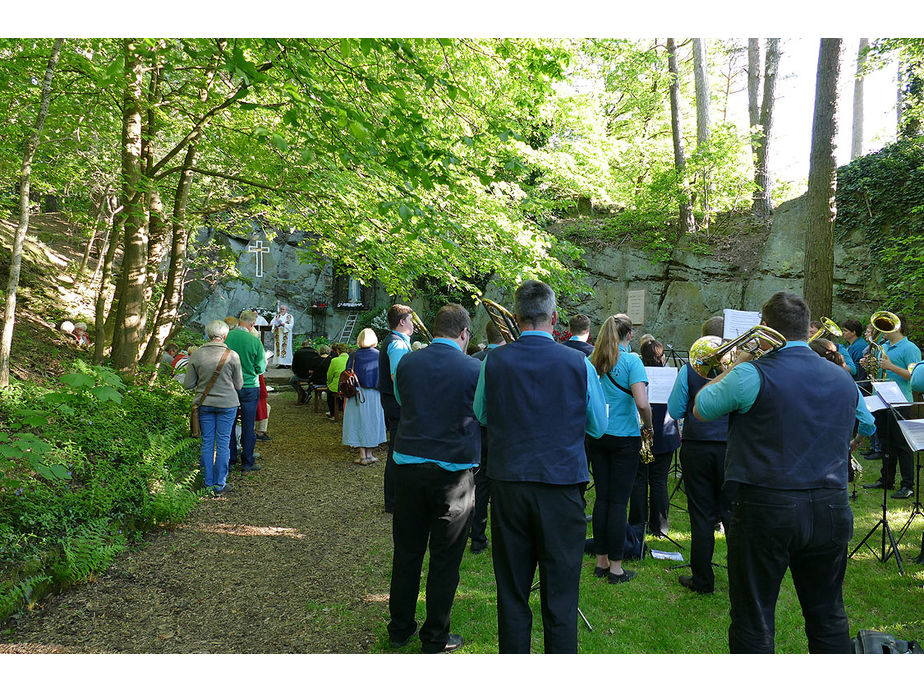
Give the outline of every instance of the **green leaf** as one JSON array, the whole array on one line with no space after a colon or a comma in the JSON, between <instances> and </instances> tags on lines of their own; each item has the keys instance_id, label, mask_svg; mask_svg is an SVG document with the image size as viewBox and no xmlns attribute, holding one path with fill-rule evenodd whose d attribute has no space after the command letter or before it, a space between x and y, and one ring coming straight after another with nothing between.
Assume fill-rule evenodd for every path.
<instances>
[{"instance_id":1,"label":"green leaf","mask_svg":"<svg viewBox=\"0 0 924 693\"><path fill-rule=\"evenodd\" d=\"M340 50L342 58L345 60L349 58L351 53L351 41L348 39L341 39L340 44Z\"/></svg>"},{"instance_id":2,"label":"green leaf","mask_svg":"<svg viewBox=\"0 0 924 693\"><path fill-rule=\"evenodd\" d=\"M108 386L102 385L104 386L98 386L91 388L90 393L100 401L113 401L119 404L122 400L122 395L116 390Z\"/></svg>"},{"instance_id":3,"label":"green leaf","mask_svg":"<svg viewBox=\"0 0 924 693\"><path fill-rule=\"evenodd\" d=\"M364 55L368 56L373 48L375 43L374 39L368 38L362 38L360 41L360 46L361 50Z\"/></svg>"},{"instance_id":4,"label":"green leaf","mask_svg":"<svg viewBox=\"0 0 924 693\"><path fill-rule=\"evenodd\" d=\"M273 133L271 139L275 146L282 151L288 151L288 144L285 138L281 135L277 133Z\"/></svg>"},{"instance_id":5,"label":"green leaf","mask_svg":"<svg viewBox=\"0 0 924 693\"><path fill-rule=\"evenodd\" d=\"M0 442L7 442L11 439L8 433L0 431Z\"/></svg>"},{"instance_id":6,"label":"green leaf","mask_svg":"<svg viewBox=\"0 0 924 693\"><path fill-rule=\"evenodd\" d=\"M24 452L20 448L4 444L0 444L0 455L9 459L19 459L23 457Z\"/></svg>"},{"instance_id":7,"label":"green leaf","mask_svg":"<svg viewBox=\"0 0 924 693\"><path fill-rule=\"evenodd\" d=\"M413 210L405 204L401 203L398 209L398 214L402 220L407 221L413 214Z\"/></svg>"},{"instance_id":8,"label":"green leaf","mask_svg":"<svg viewBox=\"0 0 924 693\"><path fill-rule=\"evenodd\" d=\"M357 139L364 142L369 140L370 136L370 132L361 122L354 121L349 124L349 129L352 135Z\"/></svg>"},{"instance_id":9,"label":"green leaf","mask_svg":"<svg viewBox=\"0 0 924 693\"><path fill-rule=\"evenodd\" d=\"M60 381L74 389L85 389L95 385L95 379L87 374L79 373L71 373L61 376Z\"/></svg>"}]
</instances>

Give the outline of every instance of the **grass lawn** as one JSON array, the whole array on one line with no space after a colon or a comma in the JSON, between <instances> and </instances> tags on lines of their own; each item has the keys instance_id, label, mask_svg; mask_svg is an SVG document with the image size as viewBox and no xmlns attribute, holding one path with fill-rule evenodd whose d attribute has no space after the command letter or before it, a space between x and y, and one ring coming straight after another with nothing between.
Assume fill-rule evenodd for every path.
<instances>
[{"instance_id":1,"label":"grass lawn","mask_svg":"<svg viewBox=\"0 0 924 693\"><path fill-rule=\"evenodd\" d=\"M579 620L579 653L728 653L727 634L729 623L728 583L725 569L716 567L716 592L710 596L699 595L682 588L676 580L689 569L669 569L677 563L647 557L642 561L628 561L625 565L639 574L629 583L614 585L593 577L594 558L585 556L580 589L580 607L593 627L592 632ZM905 639L924 640L924 566L910 562L920 554L924 518L917 517L899 545L906 574L900 576L894 558L883 564L865 547L849 560L843 591L852 637L861 629L883 631ZM452 630L465 636L467 653L497 653L496 592L490 550L476 556L467 551L462 562L460 582L452 612ZM793 654L807 652L804 623L789 573L782 586L776 614L776 652ZM881 518L881 492L858 490L859 498L851 503L855 516L852 549ZM690 534L685 495L679 490L673 497L670 515L670 536L682 545L683 557L689 559ZM889 522L896 537L909 516L914 501L889 500ZM532 652L544 651L538 590L531 597L533 616ZM726 546L723 534L717 534L714 562L725 566ZM678 550L668 540L651 540L650 547L670 551ZM881 528L869 539L874 548L881 547ZM381 637L377 652L391 652L386 636ZM418 620L424 620L423 591L418 604ZM594 491L587 491L588 515L592 508ZM420 649L416 641L401 651L416 652ZM670 489L678 482L671 476Z\"/></svg>"}]
</instances>

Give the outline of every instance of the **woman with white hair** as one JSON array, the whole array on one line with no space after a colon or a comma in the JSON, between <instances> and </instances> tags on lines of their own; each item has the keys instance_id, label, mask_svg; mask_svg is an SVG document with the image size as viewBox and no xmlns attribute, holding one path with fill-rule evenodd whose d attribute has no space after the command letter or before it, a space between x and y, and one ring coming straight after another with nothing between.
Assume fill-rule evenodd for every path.
<instances>
[{"instance_id":1,"label":"woman with white hair","mask_svg":"<svg viewBox=\"0 0 924 693\"><path fill-rule=\"evenodd\" d=\"M377 461L371 450L386 441L386 433L383 410L380 401L380 394L376 387L378 376L379 351L375 348L378 342L377 334L370 328L364 328L357 338L358 349L351 355L346 367L356 373L360 387L356 395L347 399L344 412L342 441L344 445L359 448L359 456L353 463L365 466Z\"/></svg>"},{"instance_id":2,"label":"woman with white hair","mask_svg":"<svg viewBox=\"0 0 924 693\"><path fill-rule=\"evenodd\" d=\"M243 388L243 376L239 355L223 343L229 332L229 326L222 320L213 320L205 327L209 342L197 349L189 358L184 384L186 388L195 390L195 402L199 404L199 419L201 431L200 463L206 487L218 494L227 493L230 489L226 484L230 454L230 437L240 402L237 391Z\"/></svg>"}]
</instances>

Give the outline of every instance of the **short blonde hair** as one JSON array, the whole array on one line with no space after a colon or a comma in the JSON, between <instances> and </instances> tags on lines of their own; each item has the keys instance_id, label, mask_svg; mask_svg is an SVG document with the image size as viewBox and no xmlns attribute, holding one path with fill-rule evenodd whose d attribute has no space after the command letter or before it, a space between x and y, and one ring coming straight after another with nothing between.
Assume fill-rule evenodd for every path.
<instances>
[{"instance_id":1,"label":"short blonde hair","mask_svg":"<svg viewBox=\"0 0 924 693\"><path fill-rule=\"evenodd\" d=\"M230 328L234 328L238 326L239 322L237 317L231 316L226 316L223 320Z\"/></svg>"},{"instance_id":2,"label":"short blonde hair","mask_svg":"<svg viewBox=\"0 0 924 693\"><path fill-rule=\"evenodd\" d=\"M364 348L375 347L379 341L374 329L366 327L360 332L357 341L357 347Z\"/></svg>"}]
</instances>

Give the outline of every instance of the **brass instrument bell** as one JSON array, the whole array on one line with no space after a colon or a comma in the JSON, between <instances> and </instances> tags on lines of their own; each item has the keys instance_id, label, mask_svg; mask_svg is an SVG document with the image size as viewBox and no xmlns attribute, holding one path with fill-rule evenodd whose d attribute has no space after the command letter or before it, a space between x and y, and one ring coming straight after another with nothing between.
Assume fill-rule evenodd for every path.
<instances>
[{"instance_id":1,"label":"brass instrument bell","mask_svg":"<svg viewBox=\"0 0 924 693\"><path fill-rule=\"evenodd\" d=\"M732 360L732 352L738 349L748 352L756 359L775 351L784 346L788 340L775 330L764 325L756 325L729 342L722 343L718 337L708 336L696 340L690 350L690 367L704 378L712 379L730 367ZM769 347L763 346L763 342L769 343Z\"/></svg>"},{"instance_id":2,"label":"brass instrument bell","mask_svg":"<svg viewBox=\"0 0 924 693\"><path fill-rule=\"evenodd\" d=\"M432 337L429 331L416 313L413 310L411 314L413 324L416 332L423 337L427 344L432 343Z\"/></svg>"},{"instance_id":3,"label":"brass instrument bell","mask_svg":"<svg viewBox=\"0 0 924 693\"><path fill-rule=\"evenodd\" d=\"M520 336L520 329L513 314L503 306L489 299L483 297L478 300L484 307L489 317L504 339L506 343L511 343L517 340Z\"/></svg>"},{"instance_id":4,"label":"brass instrument bell","mask_svg":"<svg viewBox=\"0 0 924 693\"><path fill-rule=\"evenodd\" d=\"M821 317L818 321L822 323L822 328L817 331L813 336L808 339L808 343L810 343L816 339L828 336L836 338L840 338L844 335L841 329L832 319L825 317Z\"/></svg>"}]
</instances>

